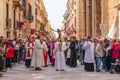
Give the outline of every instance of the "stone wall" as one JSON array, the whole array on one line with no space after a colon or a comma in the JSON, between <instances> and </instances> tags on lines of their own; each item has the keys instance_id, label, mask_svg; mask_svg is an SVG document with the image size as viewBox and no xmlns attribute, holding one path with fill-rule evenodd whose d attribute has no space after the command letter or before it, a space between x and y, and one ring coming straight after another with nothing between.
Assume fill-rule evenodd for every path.
<instances>
[{"instance_id":1,"label":"stone wall","mask_svg":"<svg viewBox=\"0 0 120 80\"><path fill-rule=\"evenodd\" d=\"M102 15L101 20L102 18L102 23L104 24L104 28L102 34L104 37L107 37L107 35L110 30L111 26L113 23L113 21L115 17L118 13L118 11L115 7L114 9L115 6L118 2L118 0L102 0L101 2L102 10L101 8ZM117 26L118 28L118 25ZM118 33L117 32L117 34L118 34Z\"/></svg>"},{"instance_id":2,"label":"stone wall","mask_svg":"<svg viewBox=\"0 0 120 80\"><path fill-rule=\"evenodd\" d=\"M0 16L0 36L3 35L1 36L5 36L4 33L4 22L3 18L4 20L3 15L3 0L0 0L0 11L1 9Z\"/></svg>"}]
</instances>

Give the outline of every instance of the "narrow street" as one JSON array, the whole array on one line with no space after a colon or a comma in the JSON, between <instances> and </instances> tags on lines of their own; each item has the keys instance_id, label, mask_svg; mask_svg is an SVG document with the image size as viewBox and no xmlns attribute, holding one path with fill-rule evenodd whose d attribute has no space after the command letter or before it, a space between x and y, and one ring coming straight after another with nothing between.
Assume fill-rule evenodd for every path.
<instances>
[{"instance_id":1,"label":"narrow street","mask_svg":"<svg viewBox=\"0 0 120 80\"><path fill-rule=\"evenodd\" d=\"M22 64L16 66L12 69L8 70L8 72L4 74L4 77L2 78L0 78L0 80L118 80L120 79L119 75L120 77L120 74L114 73L116 74L112 74L105 72L99 72L101 73L95 72L86 72L83 70L83 66L79 66L76 68L69 68L67 67L66 71L54 71L56 70L52 67L49 67L45 68L41 71L34 71L34 69L30 69L24 68L26 67Z\"/></svg>"}]
</instances>

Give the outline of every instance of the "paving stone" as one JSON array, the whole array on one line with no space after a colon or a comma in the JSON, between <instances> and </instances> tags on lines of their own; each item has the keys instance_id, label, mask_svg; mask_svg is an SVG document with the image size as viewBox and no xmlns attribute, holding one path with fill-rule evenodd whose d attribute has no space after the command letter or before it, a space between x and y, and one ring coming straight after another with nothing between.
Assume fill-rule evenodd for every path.
<instances>
[{"instance_id":1,"label":"paving stone","mask_svg":"<svg viewBox=\"0 0 120 80\"><path fill-rule=\"evenodd\" d=\"M55 71L55 68L51 67L44 68L42 71L35 71L35 70L31 68L27 69L29 68L24 68L26 67L22 64L18 65L20 66L16 66L9 70L4 74L4 77L0 78L0 80L120 80L120 75L119 73L111 74L107 72L102 71L100 72L87 72L83 70L84 68L84 67L79 65L77 68L71 68L67 67L66 71Z\"/></svg>"}]
</instances>

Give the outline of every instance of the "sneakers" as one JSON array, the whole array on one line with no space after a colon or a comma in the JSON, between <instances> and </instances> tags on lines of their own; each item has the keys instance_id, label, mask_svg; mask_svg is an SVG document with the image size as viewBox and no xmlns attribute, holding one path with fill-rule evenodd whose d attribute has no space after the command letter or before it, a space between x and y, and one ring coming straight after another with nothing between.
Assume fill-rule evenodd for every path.
<instances>
[{"instance_id":1,"label":"sneakers","mask_svg":"<svg viewBox=\"0 0 120 80\"><path fill-rule=\"evenodd\" d=\"M100 72L102 70L96 70L96 72Z\"/></svg>"}]
</instances>

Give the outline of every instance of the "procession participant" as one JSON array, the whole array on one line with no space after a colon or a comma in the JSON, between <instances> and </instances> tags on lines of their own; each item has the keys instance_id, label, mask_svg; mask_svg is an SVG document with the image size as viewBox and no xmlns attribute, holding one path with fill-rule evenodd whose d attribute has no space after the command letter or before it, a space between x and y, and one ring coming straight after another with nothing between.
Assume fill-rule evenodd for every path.
<instances>
[{"instance_id":1,"label":"procession participant","mask_svg":"<svg viewBox=\"0 0 120 80\"><path fill-rule=\"evenodd\" d=\"M46 38L44 38L42 44L43 48L44 60L45 67L49 66L47 65L48 61L48 47L46 43Z\"/></svg>"},{"instance_id":2,"label":"procession participant","mask_svg":"<svg viewBox=\"0 0 120 80\"><path fill-rule=\"evenodd\" d=\"M70 41L68 41L67 50L68 48L66 56L66 63L69 67L70 61L71 49L69 48L70 44Z\"/></svg>"},{"instance_id":3,"label":"procession participant","mask_svg":"<svg viewBox=\"0 0 120 80\"><path fill-rule=\"evenodd\" d=\"M26 48L25 46L26 50L26 61L25 66L26 64L27 68L29 68L31 64L31 61L33 53L34 47L34 43L31 37L30 37L28 42L26 44Z\"/></svg>"},{"instance_id":4,"label":"procession participant","mask_svg":"<svg viewBox=\"0 0 120 80\"><path fill-rule=\"evenodd\" d=\"M82 48L83 49L85 50L85 55L84 60L85 64L84 69L87 71L94 71L94 43L92 42L90 37L88 37L86 42L84 44Z\"/></svg>"},{"instance_id":5,"label":"procession participant","mask_svg":"<svg viewBox=\"0 0 120 80\"><path fill-rule=\"evenodd\" d=\"M52 44L51 46L52 41L51 40L47 38L46 45L47 43L48 52L48 54L49 58L51 64L52 62L52 57L51 48Z\"/></svg>"},{"instance_id":6,"label":"procession participant","mask_svg":"<svg viewBox=\"0 0 120 80\"><path fill-rule=\"evenodd\" d=\"M52 60L51 58L52 62L52 66L55 66L55 41L52 41L51 44L51 52Z\"/></svg>"},{"instance_id":7,"label":"procession participant","mask_svg":"<svg viewBox=\"0 0 120 80\"><path fill-rule=\"evenodd\" d=\"M77 56L76 51L76 47L75 38L73 37L71 37L71 40L69 48L71 49L70 61L70 65L68 66L72 67L76 67L77 65L77 61L76 54Z\"/></svg>"},{"instance_id":8,"label":"procession participant","mask_svg":"<svg viewBox=\"0 0 120 80\"><path fill-rule=\"evenodd\" d=\"M65 57L64 52L67 48L64 44L62 47L62 42L60 42L60 39L57 39L57 42L55 44L55 65L56 71L64 71L65 69Z\"/></svg>"},{"instance_id":9,"label":"procession participant","mask_svg":"<svg viewBox=\"0 0 120 80\"><path fill-rule=\"evenodd\" d=\"M42 68L41 68L44 64L43 51L43 47L40 41L40 36L37 36L36 40L35 41L33 54L31 64L32 67L35 67L35 70L42 70Z\"/></svg>"}]
</instances>

